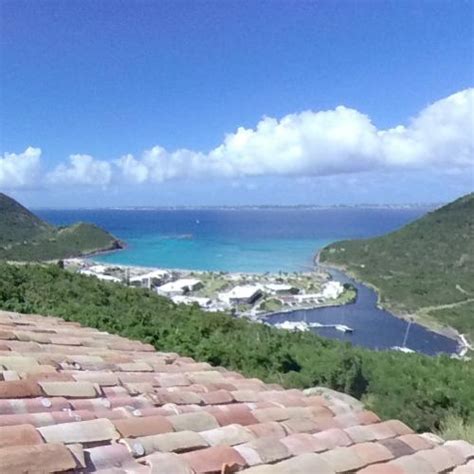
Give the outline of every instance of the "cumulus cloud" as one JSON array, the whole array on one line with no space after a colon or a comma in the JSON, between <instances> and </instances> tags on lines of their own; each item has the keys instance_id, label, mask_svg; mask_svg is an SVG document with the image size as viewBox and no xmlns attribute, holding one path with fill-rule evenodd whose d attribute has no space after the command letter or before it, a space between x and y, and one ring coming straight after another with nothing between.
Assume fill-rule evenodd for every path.
<instances>
[{"instance_id":1,"label":"cumulus cloud","mask_svg":"<svg viewBox=\"0 0 474 474\"><path fill-rule=\"evenodd\" d=\"M473 166L474 146L474 89L467 89L429 105L406 125L400 125L387 130L378 130L369 117L356 110L342 106L326 111L307 111L288 115L280 119L264 117L254 129L238 128L236 132L227 135L222 144L207 153L183 149L169 151L157 145L144 153L140 159L128 154L116 162L121 176L134 183L157 182L175 178L223 177L232 178L250 176L277 175L290 176L322 176L382 169L417 169L432 167L446 170L461 169Z\"/></svg>"},{"instance_id":2,"label":"cumulus cloud","mask_svg":"<svg viewBox=\"0 0 474 474\"><path fill-rule=\"evenodd\" d=\"M47 178L48 182L54 184L89 186L106 186L110 183L112 176L112 167L109 162L96 160L91 156L83 154L70 155L68 164L59 164L52 172L48 173Z\"/></svg>"},{"instance_id":3,"label":"cumulus cloud","mask_svg":"<svg viewBox=\"0 0 474 474\"><path fill-rule=\"evenodd\" d=\"M37 184L37 178L39 173L41 152L41 148L28 147L24 152L16 154L14 153L4 153L3 157L0 155L0 189L12 189L33 186Z\"/></svg>"},{"instance_id":4,"label":"cumulus cloud","mask_svg":"<svg viewBox=\"0 0 474 474\"><path fill-rule=\"evenodd\" d=\"M45 180L50 184L105 187L114 182L128 182L137 184L156 183L174 179L228 178L238 183L241 178L265 176L293 176L298 177L327 176L375 171L392 172L430 169L451 174L472 172L474 165L474 88L459 92L429 105L407 123L384 130L376 127L368 116L354 109L341 106L325 111L306 111L287 115L280 119L265 117L253 128L240 127L233 133L228 133L220 145L208 152L180 149L170 151L158 145L144 151L140 157L127 154L113 161L102 161L85 154L74 154L46 175ZM39 171L40 149L30 147L21 154L6 153L0 160L0 184L2 188L28 186L35 182Z\"/></svg>"}]
</instances>

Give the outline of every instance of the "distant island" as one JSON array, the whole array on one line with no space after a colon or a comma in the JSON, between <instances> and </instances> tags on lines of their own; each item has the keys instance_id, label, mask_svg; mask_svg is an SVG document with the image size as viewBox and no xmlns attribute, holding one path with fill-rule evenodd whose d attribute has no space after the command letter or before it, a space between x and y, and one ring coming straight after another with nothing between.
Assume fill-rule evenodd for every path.
<instances>
[{"instance_id":1,"label":"distant island","mask_svg":"<svg viewBox=\"0 0 474 474\"><path fill-rule=\"evenodd\" d=\"M411 317L428 326L449 326L466 335L472 340L474 339L474 192L432 212L399 230L381 237L360 240L342 241L331 244L324 248L319 255L321 263L341 268L356 278L373 286L379 293L379 301L383 306L400 315Z\"/></svg>"},{"instance_id":2,"label":"distant island","mask_svg":"<svg viewBox=\"0 0 474 474\"><path fill-rule=\"evenodd\" d=\"M0 260L21 261L42 261L89 255L101 252L123 248L124 244L112 235L95 225L87 223L79 223L64 227L55 227L42 220L12 198L0 192Z\"/></svg>"}]
</instances>

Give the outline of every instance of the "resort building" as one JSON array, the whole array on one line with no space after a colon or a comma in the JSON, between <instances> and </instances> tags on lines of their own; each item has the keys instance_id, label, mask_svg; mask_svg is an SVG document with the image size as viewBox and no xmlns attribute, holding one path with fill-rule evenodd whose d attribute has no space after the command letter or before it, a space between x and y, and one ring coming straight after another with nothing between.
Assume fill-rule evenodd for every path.
<instances>
[{"instance_id":1,"label":"resort building","mask_svg":"<svg viewBox=\"0 0 474 474\"><path fill-rule=\"evenodd\" d=\"M135 276L130 279L130 285L135 286L147 288L151 289L153 287L162 285L167 282L170 278L170 272L165 270L154 270L154 271L141 275Z\"/></svg>"},{"instance_id":2,"label":"resort building","mask_svg":"<svg viewBox=\"0 0 474 474\"><path fill-rule=\"evenodd\" d=\"M322 293L323 298L328 299L335 299L337 298L343 293L344 289L343 285L340 282L336 281L329 281L323 286Z\"/></svg>"},{"instance_id":3,"label":"resort building","mask_svg":"<svg viewBox=\"0 0 474 474\"><path fill-rule=\"evenodd\" d=\"M224 293L220 293L218 296L219 299L228 303L229 304L252 304L260 298L263 294L261 290L260 286L246 285L240 285L242 286L237 286L228 292Z\"/></svg>"},{"instance_id":4,"label":"resort building","mask_svg":"<svg viewBox=\"0 0 474 474\"><path fill-rule=\"evenodd\" d=\"M265 289L271 294L279 295L288 294L295 294L299 293L299 289L291 285L282 283L269 283L265 285Z\"/></svg>"},{"instance_id":5,"label":"resort building","mask_svg":"<svg viewBox=\"0 0 474 474\"><path fill-rule=\"evenodd\" d=\"M157 288L157 293L169 297L183 295L193 291L195 291L203 287L201 280L192 278L185 278L170 282L162 285Z\"/></svg>"}]
</instances>

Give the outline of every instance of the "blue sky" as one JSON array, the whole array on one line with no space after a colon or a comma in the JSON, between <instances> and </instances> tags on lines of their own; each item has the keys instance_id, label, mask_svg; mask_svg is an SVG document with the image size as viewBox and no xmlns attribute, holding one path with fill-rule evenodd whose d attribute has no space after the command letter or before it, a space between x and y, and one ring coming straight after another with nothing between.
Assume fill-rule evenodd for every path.
<instances>
[{"instance_id":1,"label":"blue sky","mask_svg":"<svg viewBox=\"0 0 474 474\"><path fill-rule=\"evenodd\" d=\"M110 1L39 1L5 0L1 5L0 189L35 207L198 204L411 202L448 200L473 189L473 63L474 17L471 1L300 1Z\"/></svg>"}]
</instances>

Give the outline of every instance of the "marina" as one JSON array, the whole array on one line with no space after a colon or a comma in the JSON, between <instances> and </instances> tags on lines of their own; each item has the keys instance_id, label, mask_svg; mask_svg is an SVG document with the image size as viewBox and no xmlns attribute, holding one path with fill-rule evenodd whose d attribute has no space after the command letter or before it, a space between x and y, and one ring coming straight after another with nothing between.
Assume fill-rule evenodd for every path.
<instances>
[{"instance_id":1,"label":"marina","mask_svg":"<svg viewBox=\"0 0 474 474\"><path fill-rule=\"evenodd\" d=\"M334 307L317 308L283 313L276 313L265 318L266 322L276 326L285 323L286 328L296 324L296 327L307 327L307 331L312 331L324 337L341 340L356 345L378 350L393 350L406 353L416 352L428 355L443 353L459 356L464 351L462 342L432 331L414 322L404 320L377 306L377 295L374 290L351 278L342 272L335 269L325 268L336 281L353 285L357 291L357 299L355 303ZM353 331L341 330L347 327Z\"/></svg>"}]
</instances>

